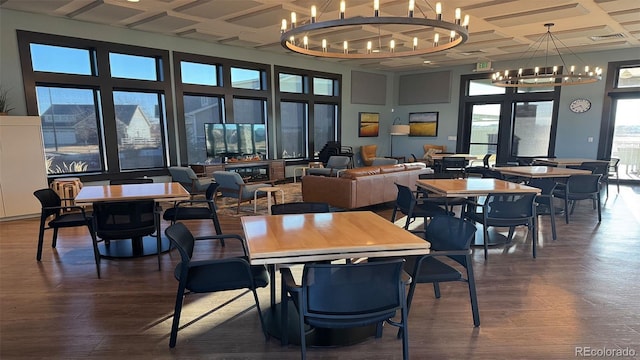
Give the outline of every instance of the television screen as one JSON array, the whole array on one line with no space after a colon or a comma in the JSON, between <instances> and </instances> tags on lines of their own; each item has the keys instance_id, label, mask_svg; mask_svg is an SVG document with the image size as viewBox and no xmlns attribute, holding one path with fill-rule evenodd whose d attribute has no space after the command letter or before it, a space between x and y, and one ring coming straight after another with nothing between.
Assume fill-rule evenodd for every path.
<instances>
[{"instance_id":1,"label":"television screen","mask_svg":"<svg viewBox=\"0 0 640 360\"><path fill-rule=\"evenodd\" d=\"M223 124L205 123L205 134L207 157L211 158L220 157L232 157L256 154L266 154L266 128L264 124Z\"/></svg>"}]
</instances>

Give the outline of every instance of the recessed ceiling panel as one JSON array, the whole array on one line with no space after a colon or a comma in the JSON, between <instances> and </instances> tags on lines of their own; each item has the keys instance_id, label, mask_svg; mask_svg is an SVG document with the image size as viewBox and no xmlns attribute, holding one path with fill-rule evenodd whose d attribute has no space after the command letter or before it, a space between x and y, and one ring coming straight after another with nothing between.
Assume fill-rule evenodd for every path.
<instances>
[{"instance_id":1,"label":"recessed ceiling panel","mask_svg":"<svg viewBox=\"0 0 640 360\"><path fill-rule=\"evenodd\" d=\"M247 47L254 47L260 44L258 43L242 39L238 37L232 37L230 38L218 41L222 44L229 45Z\"/></svg>"},{"instance_id":2,"label":"recessed ceiling panel","mask_svg":"<svg viewBox=\"0 0 640 360\"><path fill-rule=\"evenodd\" d=\"M262 28L280 24L283 19L290 19L290 11L287 11L280 5L252 12L225 20L231 24L254 28Z\"/></svg>"},{"instance_id":3,"label":"recessed ceiling panel","mask_svg":"<svg viewBox=\"0 0 640 360\"><path fill-rule=\"evenodd\" d=\"M128 18L142 13L142 10L121 6L103 3L98 3L97 6L90 5L80 9L68 15L75 19L98 23L109 24L118 23Z\"/></svg>"},{"instance_id":4,"label":"recessed ceiling panel","mask_svg":"<svg viewBox=\"0 0 640 360\"><path fill-rule=\"evenodd\" d=\"M551 20L568 18L582 16L589 13L582 5L577 3L565 5L515 13L487 18L484 20L496 26L506 27L523 25L525 24L538 23L542 24Z\"/></svg>"},{"instance_id":5,"label":"recessed ceiling panel","mask_svg":"<svg viewBox=\"0 0 640 360\"><path fill-rule=\"evenodd\" d=\"M192 16L196 16L208 19L215 19L227 16L234 13L248 10L263 5L260 3L255 1L235 0L200 0L174 9L174 11Z\"/></svg>"},{"instance_id":6,"label":"recessed ceiling panel","mask_svg":"<svg viewBox=\"0 0 640 360\"><path fill-rule=\"evenodd\" d=\"M636 31L640 30L640 21L636 21L632 22L624 23L621 24L626 30L631 31Z\"/></svg>"},{"instance_id":7,"label":"recessed ceiling panel","mask_svg":"<svg viewBox=\"0 0 640 360\"><path fill-rule=\"evenodd\" d=\"M620 11L630 9L636 8L638 5L638 0L594 0L595 3L604 10L608 12Z\"/></svg>"},{"instance_id":8,"label":"recessed ceiling panel","mask_svg":"<svg viewBox=\"0 0 640 360\"><path fill-rule=\"evenodd\" d=\"M640 8L633 8L635 9L623 10L625 11L620 11L609 13L610 16L614 19L619 22L627 22L636 21L639 19L640 15Z\"/></svg>"},{"instance_id":9,"label":"recessed ceiling panel","mask_svg":"<svg viewBox=\"0 0 640 360\"><path fill-rule=\"evenodd\" d=\"M10 9L24 11L40 13L47 13L54 12L58 9L64 6L73 2L73 0L59 0L37 1L13 0L7 0L6 2L2 2L2 7Z\"/></svg>"},{"instance_id":10,"label":"recessed ceiling panel","mask_svg":"<svg viewBox=\"0 0 640 360\"><path fill-rule=\"evenodd\" d=\"M165 12L160 14L147 18L130 25L130 27L140 30L151 31L165 33L173 32L179 29L196 24L198 22L170 15Z\"/></svg>"},{"instance_id":11,"label":"recessed ceiling panel","mask_svg":"<svg viewBox=\"0 0 640 360\"><path fill-rule=\"evenodd\" d=\"M177 35L188 38L196 39L211 42L215 42L223 37L221 37L221 36L204 32L198 29L191 29L186 31L178 33Z\"/></svg>"},{"instance_id":12,"label":"recessed ceiling panel","mask_svg":"<svg viewBox=\"0 0 640 360\"><path fill-rule=\"evenodd\" d=\"M583 38L587 38L590 36L600 36L607 35L613 33L613 30L609 27L605 25L599 25L586 28L579 28L567 30L559 31L555 31L552 27L551 31L554 36L561 40L570 39ZM538 34L527 35L526 38L532 41L538 40L546 31L542 31Z\"/></svg>"}]
</instances>

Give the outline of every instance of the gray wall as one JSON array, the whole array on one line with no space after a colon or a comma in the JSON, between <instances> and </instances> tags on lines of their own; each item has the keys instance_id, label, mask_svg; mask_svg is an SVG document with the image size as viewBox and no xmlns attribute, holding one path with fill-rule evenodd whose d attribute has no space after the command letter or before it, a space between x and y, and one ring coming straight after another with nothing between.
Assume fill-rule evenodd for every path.
<instances>
[{"instance_id":1,"label":"gray wall","mask_svg":"<svg viewBox=\"0 0 640 360\"><path fill-rule=\"evenodd\" d=\"M357 149L360 145L373 143L378 144L378 155L389 155L391 138L388 134L394 118L398 117L406 124L409 112L439 111L439 135L434 138L397 136L393 138L393 151L396 156L408 156L412 153L421 156L423 143L446 144L448 149L455 150L458 114L458 98L461 75L472 73L475 66L471 65L437 69L429 72L451 71L451 102L420 105L399 105L399 78L410 73L387 73L368 70L336 63L319 61L298 55L274 53L215 44L202 41L89 23L68 19L51 17L9 10L0 8L0 83L3 87L10 88L12 104L15 108L10 115L26 115L26 109L15 29L79 37L177 51L301 68L343 74L342 142ZM605 82L562 88L556 149L556 155L566 157L596 157ZM386 75L386 103L382 105L351 104L351 74L352 70ZM606 70L607 62L636 59L640 58L639 50L635 49L579 54L585 62L599 65ZM358 138L358 112L380 112L380 129L378 137ZM592 100L592 109L585 114L574 114L568 110L568 104L577 97L586 97ZM494 69L518 66L516 62L493 62ZM588 137L594 137L594 143L587 143Z\"/></svg>"}]
</instances>

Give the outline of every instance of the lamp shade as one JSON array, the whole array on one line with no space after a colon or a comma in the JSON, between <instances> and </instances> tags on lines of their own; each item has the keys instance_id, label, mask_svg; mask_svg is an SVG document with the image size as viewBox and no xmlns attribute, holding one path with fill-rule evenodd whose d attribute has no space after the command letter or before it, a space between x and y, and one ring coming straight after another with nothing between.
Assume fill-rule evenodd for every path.
<instances>
[{"instance_id":1,"label":"lamp shade","mask_svg":"<svg viewBox=\"0 0 640 360\"><path fill-rule=\"evenodd\" d=\"M391 126L390 135L408 135L410 132L410 126L408 125L393 125Z\"/></svg>"}]
</instances>

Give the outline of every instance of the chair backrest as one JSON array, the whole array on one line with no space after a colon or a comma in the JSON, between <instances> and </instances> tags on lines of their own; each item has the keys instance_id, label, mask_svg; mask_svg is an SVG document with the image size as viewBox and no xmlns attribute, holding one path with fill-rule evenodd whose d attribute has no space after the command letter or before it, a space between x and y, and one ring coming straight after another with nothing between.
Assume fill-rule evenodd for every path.
<instances>
[{"instance_id":1,"label":"chair backrest","mask_svg":"<svg viewBox=\"0 0 640 360\"><path fill-rule=\"evenodd\" d=\"M579 167L579 168L587 170L589 170L594 174L607 175L609 171L609 163L603 162L583 162Z\"/></svg>"},{"instance_id":2,"label":"chair backrest","mask_svg":"<svg viewBox=\"0 0 640 360\"><path fill-rule=\"evenodd\" d=\"M405 289L401 277L404 259L354 264L328 264L314 263L305 265L302 278L302 297L301 312L305 317L324 318L334 319L339 318L356 319L362 317L370 317L374 314L384 314L399 309L403 306Z\"/></svg>"},{"instance_id":3,"label":"chair backrest","mask_svg":"<svg viewBox=\"0 0 640 360\"><path fill-rule=\"evenodd\" d=\"M408 187L397 183L396 184L398 191L396 199L396 207L403 213L407 215L412 214L415 205L417 201L416 197L412 190Z\"/></svg>"},{"instance_id":4,"label":"chair backrest","mask_svg":"<svg viewBox=\"0 0 640 360\"><path fill-rule=\"evenodd\" d=\"M331 156L339 154L342 148L339 142L333 141L328 141L323 147L320 151L318 155L319 160L324 164L327 164L328 161Z\"/></svg>"},{"instance_id":5,"label":"chair backrest","mask_svg":"<svg viewBox=\"0 0 640 360\"><path fill-rule=\"evenodd\" d=\"M309 213L325 213L330 212L330 207L328 203L316 202L295 202L291 203L278 204L272 205L271 210L272 215L298 214Z\"/></svg>"},{"instance_id":6,"label":"chair backrest","mask_svg":"<svg viewBox=\"0 0 640 360\"><path fill-rule=\"evenodd\" d=\"M443 157L442 160L442 167L444 170L451 169L461 169L465 168L466 164L466 162L465 158L461 157Z\"/></svg>"},{"instance_id":7,"label":"chair backrest","mask_svg":"<svg viewBox=\"0 0 640 360\"><path fill-rule=\"evenodd\" d=\"M94 228L99 238L113 240L126 239L153 234L158 226L156 210L156 205L154 200L133 200L131 201L109 202L94 202L93 207Z\"/></svg>"},{"instance_id":8,"label":"chair backrest","mask_svg":"<svg viewBox=\"0 0 640 360\"><path fill-rule=\"evenodd\" d=\"M217 171L212 173L216 183L218 183L221 189L230 190L236 190L240 188L240 186L244 184L244 181L239 173L230 171Z\"/></svg>"},{"instance_id":9,"label":"chair backrest","mask_svg":"<svg viewBox=\"0 0 640 360\"><path fill-rule=\"evenodd\" d=\"M549 195L553 194L553 192L557 185L556 181L552 178L534 178L529 181L528 185L534 187L535 187L541 190L541 195Z\"/></svg>"},{"instance_id":10,"label":"chair backrest","mask_svg":"<svg viewBox=\"0 0 640 360\"><path fill-rule=\"evenodd\" d=\"M487 153L483 158L483 166L486 168L490 168L490 163L493 159L495 161L496 154Z\"/></svg>"},{"instance_id":11,"label":"chair backrest","mask_svg":"<svg viewBox=\"0 0 640 360\"><path fill-rule=\"evenodd\" d=\"M178 182L188 191L193 191L193 181L197 180L197 176L193 170L189 167L179 167L169 167L169 172L172 178L172 182Z\"/></svg>"},{"instance_id":12,"label":"chair backrest","mask_svg":"<svg viewBox=\"0 0 640 360\"><path fill-rule=\"evenodd\" d=\"M60 214L60 209L45 209L51 207L57 207L61 206L61 199L57 193L53 190L49 188L44 189L37 190L32 194L38 199L41 204L42 208L42 216L45 218L55 214L56 216Z\"/></svg>"},{"instance_id":13,"label":"chair backrest","mask_svg":"<svg viewBox=\"0 0 640 360\"><path fill-rule=\"evenodd\" d=\"M368 166L372 165L372 162L376 156L377 152L377 145L373 144L369 145L362 145L360 149L360 152L363 163Z\"/></svg>"},{"instance_id":14,"label":"chair backrest","mask_svg":"<svg viewBox=\"0 0 640 360\"><path fill-rule=\"evenodd\" d=\"M195 239L190 231L186 227L183 223L178 222L166 228L165 233L174 246L177 248L181 256L182 263L183 265L188 264L191 260L193 253L195 243Z\"/></svg>"},{"instance_id":15,"label":"chair backrest","mask_svg":"<svg viewBox=\"0 0 640 360\"><path fill-rule=\"evenodd\" d=\"M152 183L154 182L152 178L138 178L134 179L114 179L110 180L110 185L116 185L135 184L141 184Z\"/></svg>"},{"instance_id":16,"label":"chair backrest","mask_svg":"<svg viewBox=\"0 0 640 360\"><path fill-rule=\"evenodd\" d=\"M430 242L432 251L468 250L475 237L476 229L475 225L470 221L450 216L443 215L433 216L425 230L425 238ZM461 255L449 256L462 265L466 267L467 263L466 257Z\"/></svg>"},{"instance_id":17,"label":"chair backrest","mask_svg":"<svg viewBox=\"0 0 640 360\"><path fill-rule=\"evenodd\" d=\"M583 175L581 174L579 175L572 175L567 179L566 188L567 193L580 194L589 194L596 193L600 191L600 187L599 183L602 175L598 174L587 174Z\"/></svg>"},{"instance_id":18,"label":"chair backrest","mask_svg":"<svg viewBox=\"0 0 640 360\"><path fill-rule=\"evenodd\" d=\"M619 165L620 159L618 158L611 158L609 162L609 170L610 172L614 172L617 171Z\"/></svg>"},{"instance_id":19,"label":"chair backrest","mask_svg":"<svg viewBox=\"0 0 640 360\"><path fill-rule=\"evenodd\" d=\"M347 169L349 164L351 160L351 158L347 156L331 156L328 160L326 166L326 168L339 169Z\"/></svg>"},{"instance_id":20,"label":"chair backrest","mask_svg":"<svg viewBox=\"0 0 640 360\"><path fill-rule=\"evenodd\" d=\"M215 182L213 182L208 185L205 195L205 198L208 200L213 200L213 199L220 184Z\"/></svg>"},{"instance_id":21,"label":"chair backrest","mask_svg":"<svg viewBox=\"0 0 640 360\"><path fill-rule=\"evenodd\" d=\"M535 193L496 193L487 195L485 202L485 217L488 219L498 220L503 219L508 220L525 219L535 216L535 211L534 202L536 195Z\"/></svg>"}]
</instances>

